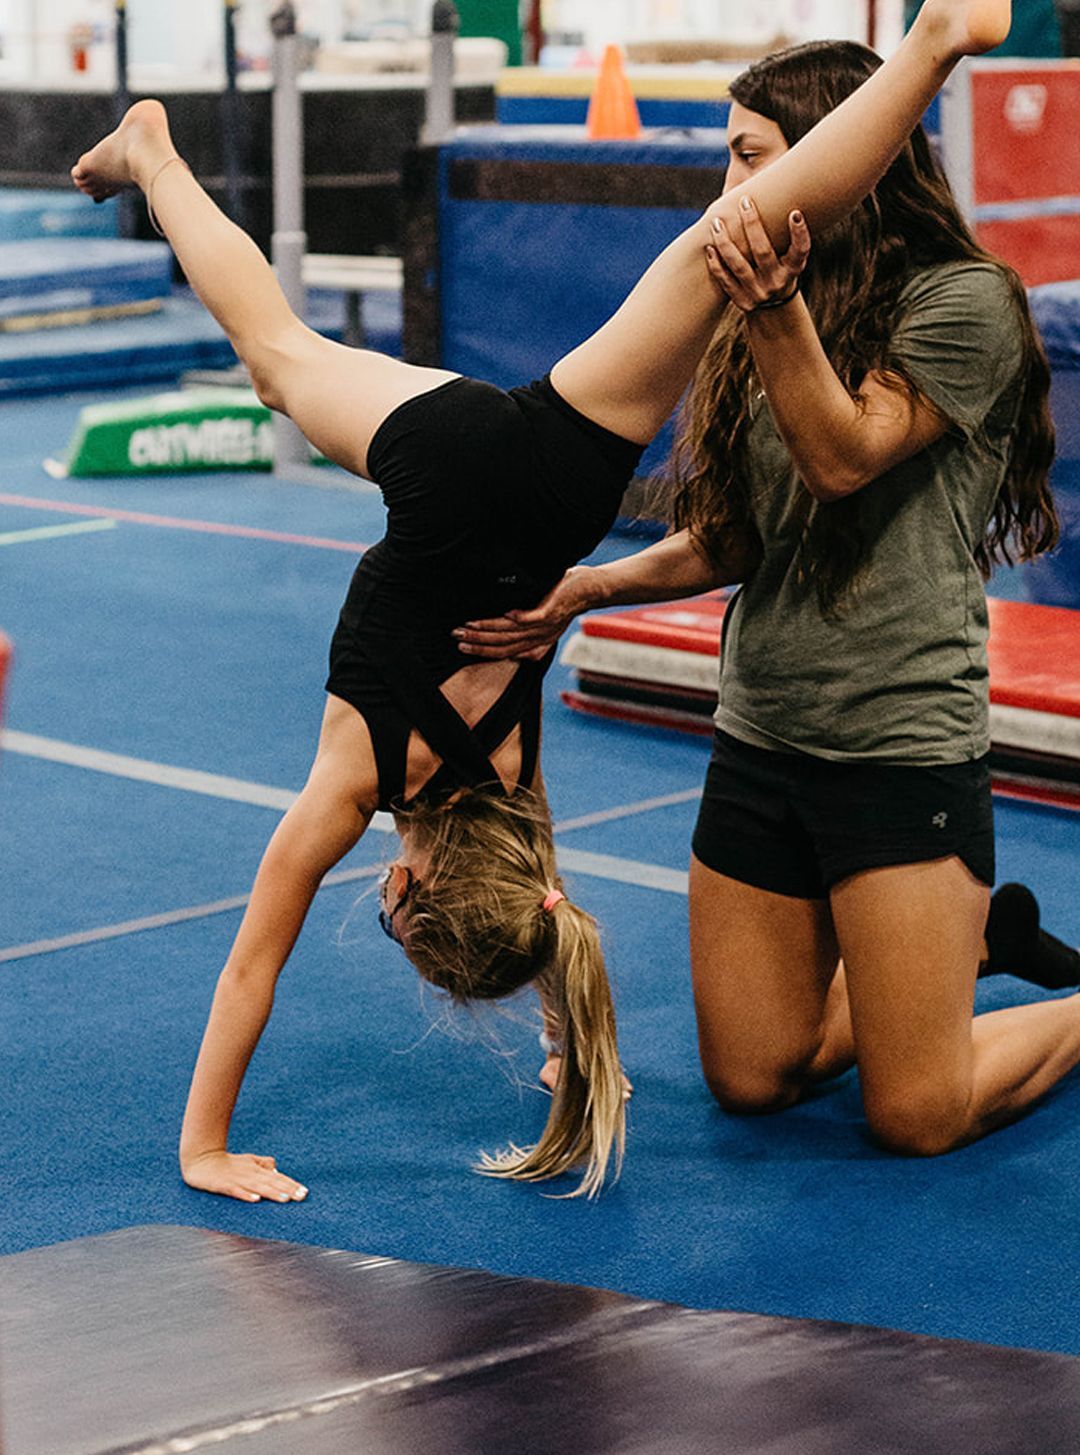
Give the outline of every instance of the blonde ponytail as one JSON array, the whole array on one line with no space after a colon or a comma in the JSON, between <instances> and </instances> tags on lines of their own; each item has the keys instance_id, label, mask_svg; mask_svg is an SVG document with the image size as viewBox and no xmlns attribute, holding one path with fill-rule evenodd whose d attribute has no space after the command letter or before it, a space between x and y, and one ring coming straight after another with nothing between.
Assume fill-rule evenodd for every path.
<instances>
[{"instance_id":1,"label":"blonde ponytail","mask_svg":"<svg viewBox=\"0 0 1080 1455\"><path fill-rule=\"evenodd\" d=\"M487 1175L525 1180L542 1180L557 1176L584 1162L582 1181L571 1196L595 1197L602 1188L613 1156L615 1178L620 1174L625 1146L625 1101L613 1005L595 920L579 907L566 900L551 910L557 925L556 960L543 977L548 1002L559 1009L562 1026L562 1050L560 1070L547 1122L539 1140L533 1148L510 1147L493 1157L483 1153L477 1170Z\"/></svg>"},{"instance_id":2,"label":"blonde ponytail","mask_svg":"<svg viewBox=\"0 0 1080 1455\"><path fill-rule=\"evenodd\" d=\"M511 796L470 789L445 806L419 806L410 812L410 830L427 852L428 865L399 925L404 949L422 976L461 1002L502 997L534 982L561 1025L562 1060L547 1123L535 1147L510 1146L493 1156L483 1152L475 1170L491 1176L533 1181L556 1177L584 1163L582 1183L570 1196L596 1196L614 1158L614 1176L621 1169L625 1140L625 1108L613 1004L596 923L590 915L566 899L556 872L550 816L542 796L522 791Z\"/></svg>"}]
</instances>

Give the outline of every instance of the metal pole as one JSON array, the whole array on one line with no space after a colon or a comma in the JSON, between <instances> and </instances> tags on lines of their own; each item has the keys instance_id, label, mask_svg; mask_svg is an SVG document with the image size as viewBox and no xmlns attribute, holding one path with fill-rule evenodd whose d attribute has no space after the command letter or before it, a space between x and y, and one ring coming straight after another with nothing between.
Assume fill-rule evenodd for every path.
<instances>
[{"instance_id":1,"label":"metal pole","mask_svg":"<svg viewBox=\"0 0 1080 1455\"><path fill-rule=\"evenodd\" d=\"M421 134L422 143L431 145L441 143L453 133L455 124L454 105L454 40L459 28L459 16L453 0L435 0L432 10L431 63L425 120Z\"/></svg>"},{"instance_id":2,"label":"metal pole","mask_svg":"<svg viewBox=\"0 0 1080 1455\"><path fill-rule=\"evenodd\" d=\"M961 213L970 226L974 225L973 217L975 200L972 83L971 60L964 60L953 72L942 91L940 101L940 160Z\"/></svg>"},{"instance_id":3,"label":"metal pole","mask_svg":"<svg viewBox=\"0 0 1080 1455\"><path fill-rule=\"evenodd\" d=\"M301 318L305 310L305 293L302 277L302 263L306 248L303 214L303 148L302 109L298 83L299 61L295 7L287 0L269 17L274 40L274 82L272 115L273 171L273 214L272 259L279 283L292 310ZM297 427L284 415L274 415L275 470L310 464L310 446Z\"/></svg>"},{"instance_id":4,"label":"metal pole","mask_svg":"<svg viewBox=\"0 0 1080 1455\"><path fill-rule=\"evenodd\" d=\"M115 120L117 125L131 105L128 75L128 22L126 0L115 0L114 13L114 40L116 75L114 101ZM117 199L119 235L124 238L133 238L136 232L134 197L130 191L122 191Z\"/></svg>"},{"instance_id":5,"label":"metal pole","mask_svg":"<svg viewBox=\"0 0 1080 1455\"><path fill-rule=\"evenodd\" d=\"M128 74L128 40L126 0L115 0L114 12L115 16L115 28L114 33L116 68L115 101L116 121L120 120L130 105Z\"/></svg>"},{"instance_id":6,"label":"metal pole","mask_svg":"<svg viewBox=\"0 0 1080 1455\"><path fill-rule=\"evenodd\" d=\"M236 224L244 227L244 212L239 163L239 115L237 81L238 68L236 34L236 13L239 0L224 0L224 38L225 88L221 100L222 153L224 166L226 210Z\"/></svg>"}]
</instances>

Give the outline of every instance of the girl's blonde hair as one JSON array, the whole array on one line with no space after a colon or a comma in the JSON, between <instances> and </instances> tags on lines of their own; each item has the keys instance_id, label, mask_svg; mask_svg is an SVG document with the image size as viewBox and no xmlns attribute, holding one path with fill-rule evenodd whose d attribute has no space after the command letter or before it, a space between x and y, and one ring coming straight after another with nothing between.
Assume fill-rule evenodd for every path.
<instances>
[{"instance_id":1,"label":"girl's blonde hair","mask_svg":"<svg viewBox=\"0 0 1080 1455\"><path fill-rule=\"evenodd\" d=\"M414 843L427 857L427 868L408 900L406 922L400 925L405 951L420 974L459 1002L500 998L534 982L561 1023L562 1063L546 1126L535 1147L510 1146L495 1155L483 1153L476 1170L491 1176L529 1180L552 1178L584 1162L583 1180L571 1196L598 1194L613 1158L615 1177L620 1171L625 1144L625 1108L613 1004L595 920L566 898L545 910L544 899L563 886L556 870L550 815L542 797L522 790L512 795L470 788L443 805L416 803L404 816Z\"/></svg>"}]
</instances>

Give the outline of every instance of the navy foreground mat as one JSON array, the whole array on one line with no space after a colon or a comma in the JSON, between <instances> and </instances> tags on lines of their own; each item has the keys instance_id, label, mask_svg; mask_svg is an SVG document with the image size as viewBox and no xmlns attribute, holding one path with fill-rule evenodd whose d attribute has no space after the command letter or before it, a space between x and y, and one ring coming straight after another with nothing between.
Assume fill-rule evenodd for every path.
<instances>
[{"instance_id":1,"label":"navy foreground mat","mask_svg":"<svg viewBox=\"0 0 1080 1455\"><path fill-rule=\"evenodd\" d=\"M302 1449L306 1455L439 1451L443 1455L512 1450L528 1455L581 1450L591 1455L698 1455L707 1450L732 1455L919 1455L939 1449L990 1455L1073 1455L1080 1444L1080 1360L852 1326L689 1309L583 1288L158 1224L0 1260L0 1298L6 1311L0 1355L6 1455L110 1455L218 1448L266 1455Z\"/></svg>"}]
</instances>

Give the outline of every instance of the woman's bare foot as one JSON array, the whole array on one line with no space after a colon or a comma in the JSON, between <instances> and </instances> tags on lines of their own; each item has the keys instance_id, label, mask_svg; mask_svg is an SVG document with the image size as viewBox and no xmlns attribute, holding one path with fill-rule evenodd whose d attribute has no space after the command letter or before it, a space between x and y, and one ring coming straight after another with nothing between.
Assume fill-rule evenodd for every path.
<instances>
[{"instance_id":1,"label":"woman's bare foot","mask_svg":"<svg viewBox=\"0 0 1080 1455\"><path fill-rule=\"evenodd\" d=\"M177 153L171 139L165 109L159 101L147 99L139 101L129 108L118 127L82 156L71 170L72 179L76 187L97 202L104 201L127 186L136 185L145 190L159 165Z\"/></svg>"},{"instance_id":2,"label":"woman's bare foot","mask_svg":"<svg viewBox=\"0 0 1080 1455\"><path fill-rule=\"evenodd\" d=\"M982 54L1000 44L1008 34L1011 22L1011 0L925 0L917 17L917 24L928 31L936 30L947 54L954 58Z\"/></svg>"}]
</instances>

